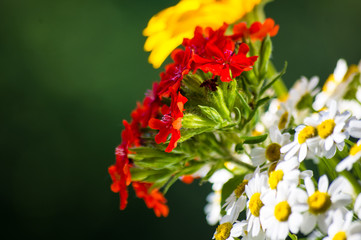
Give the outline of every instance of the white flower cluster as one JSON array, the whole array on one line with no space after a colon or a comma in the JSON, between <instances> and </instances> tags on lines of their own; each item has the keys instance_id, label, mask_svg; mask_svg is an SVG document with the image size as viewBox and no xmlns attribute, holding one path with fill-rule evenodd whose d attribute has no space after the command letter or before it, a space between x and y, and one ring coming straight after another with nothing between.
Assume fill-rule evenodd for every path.
<instances>
[{"instance_id":1,"label":"white flower cluster","mask_svg":"<svg viewBox=\"0 0 361 240\"><path fill-rule=\"evenodd\" d=\"M343 59L338 61L335 72L329 76L321 92L317 87L319 79L315 76L309 81L303 76L289 92L289 97L272 101L268 111L261 116L261 126L257 129L262 129L269 134L269 139L250 149L250 157L253 165L257 168L253 173L246 175L222 206L226 213L222 218L213 237L217 240L244 239L262 239L281 240L292 234L302 235L306 237L317 236L326 240L338 240L361 239L361 188L359 176L352 178L350 170L361 173L361 165L357 162L361 157L361 81L360 77L361 65L348 67ZM316 167L322 164L326 170L322 172L319 167L315 175L322 175L316 180L312 171L306 169L304 162L307 158ZM329 180L325 173L333 179L330 185Z\"/></svg>"}]
</instances>

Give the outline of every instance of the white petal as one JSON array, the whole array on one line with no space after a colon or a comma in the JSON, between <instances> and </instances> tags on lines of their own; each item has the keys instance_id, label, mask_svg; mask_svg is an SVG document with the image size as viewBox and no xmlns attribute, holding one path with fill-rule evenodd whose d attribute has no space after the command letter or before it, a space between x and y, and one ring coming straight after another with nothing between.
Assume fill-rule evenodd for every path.
<instances>
[{"instance_id":1,"label":"white petal","mask_svg":"<svg viewBox=\"0 0 361 240\"><path fill-rule=\"evenodd\" d=\"M304 181L306 189L308 196L310 196L315 192L315 188L313 183L311 179L312 178L305 178Z\"/></svg>"},{"instance_id":2,"label":"white petal","mask_svg":"<svg viewBox=\"0 0 361 240\"><path fill-rule=\"evenodd\" d=\"M320 192L327 192L329 184L329 183L328 179L326 175L324 175L320 177L318 184L318 188Z\"/></svg>"},{"instance_id":3,"label":"white petal","mask_svg":"<svg viewBox=\"0 0 361 240\"><path fill-rule=\"evenodd\" d=\"M316 224L316 217L313 215L307 212L303 215L303 221L300 228L301 233L304 233L302 234L307 235L315 228Z\"/></svg>"},{"instance_id":4,"label":"white petal","mask_svg":"<svg viewBox=\"0 0 361 240\"><path fill-rule=\"evenodd\" d=\"M292 213L289 218L289 228L291 232L296 234L297 233L299 232L299 229L302 223L303 219L302 215L300 213L294 212L296 213Z\"/></svg>"}]
</instances>

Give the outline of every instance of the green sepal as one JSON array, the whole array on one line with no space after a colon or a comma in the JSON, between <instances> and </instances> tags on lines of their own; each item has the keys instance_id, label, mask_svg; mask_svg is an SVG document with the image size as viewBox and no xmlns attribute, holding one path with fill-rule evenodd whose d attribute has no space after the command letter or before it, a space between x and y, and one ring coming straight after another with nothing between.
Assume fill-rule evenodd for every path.
<instances>
[{"instance_id":1,"label":"green sepal","mask_svg":"<svg viewBox=\"0 0 361 240\"><path fill-rule=\"evenodd\" d=\"M193 137L194 136L198 135L205 132L210 132L214 130L216 128L214 127L202 127L204 128L190 129L182 128L181 131L181 137L178 141L178 143L184 142L185 141Z\"/></svg>"},{"instance_id":2,"label":"green sepal","mask_svg":"<svg viewBox=\"0 0 361 240\"><path fill-rule=\"evenodd\" d=\"M212 107L198 105L198 106L201 110L202 113L208 118L218 124L222 124L223 123L223 119L216 109L215 109Z\"/></svg>"},{"instance_id":3,"label":"green sepal","mask_svg":"<svg viewBox=\"0 0 361 240\"><path fill-rule=\"evenodd\" d=\"M182 127L185 128L189 129L198 128L208 127L212 127L216 125L214 122L215 121L210 121L209 119L201 117L201 116L191 113L186 113L188 114L184 114L182 121Z\"/></svg>"},{"instance_id":4,"label":"green sepal","mask_svg":"<svg viewBox=\"0 0 361 240\"><path fill-rule=\"evenodd\" d=\"M237 91L237 94L240 99L240 102L243 110L244 110L246 118L247 117L248 117L250 113L251 111L252 113L252 110L249 105L246 101L244 97L243 98L242 94Z\"/></svg>"},{"instance_id":5,"label":"green sepal","mask_svg":"<svg viewBox=\"0 0 361 240\"><path fill-rule=\"evenodd\" d=\"M264 79L268 71L268 63L271 56L272 50L272 42L269 36L267 36L262 42L260 53L259 72L259 77L260 79Z\"/></svg>"},{"instance_id":6,"label":"green sepal","mask_svg":"<svg viewBox=\"0 0 361 240\"><path fill-rule=\"evenodd\" d=\"M232 80L232 81L227 83L223 83L224 85L225 90L224 88L225 97L228 108L229 109L233 109L235 101L237 94L237 84L236 80Z\"/></svg>"},{"instance_id":7,"label":"green sepal","mask_svg":"<svg viewBox=\"0 0 361 240\"><path fill-rule=\"evenodd\" d=\"M240 138L244 140L244 142L242 143L247 144L257 144L262 142L266 140L268 136L268 134L263 134L265 135L255 136L243 136Z\"/></svg>"},{"instance_id":8,"label":"green sepal","mask_svg":"<svg viewBox=\"0 0 361 240\"><path fill-rule=\"evenodd\" d=\"M216 91L210 93L213 99L212 100L213 105L217 110L224 120L225 119L230 120L230 112L225 101L224 97L223 90L218 86Z\"/></svg>"}]
</instances>

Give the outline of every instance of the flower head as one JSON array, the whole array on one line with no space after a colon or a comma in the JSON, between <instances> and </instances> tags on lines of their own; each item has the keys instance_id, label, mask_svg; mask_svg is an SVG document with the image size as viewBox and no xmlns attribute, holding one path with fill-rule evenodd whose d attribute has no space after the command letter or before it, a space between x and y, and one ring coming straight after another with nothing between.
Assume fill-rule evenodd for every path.
<instances>
[{"instance_id":1,"label":"flower head","mask_svg":"<svg viewBox=\"0 0 361 240\"><path fill-rule=\"evenodd\" d=\"M156 216L158 217L162 216L167 217L169 212L169 208L166 204L167 200L164 198L163 194L158 191L158 189L151 189L152 184L148 183L138 182L133 182L132 184L136 194L138 198L142 198L146 204L147 208L152 208L154 211Z\"/></svg>"},{"instance_id":2,"label":"flower head","mask_svg":"<svg viewBox=\"0 0 361 240\"><path fill-rule=\"evenodd\" d=\"M182 43L183 39L192 37L193 32L196 26L217 28L221 26L223 22L230 23L234 23L235 22L253 9L261 0L182 0L176 5L168 8L160 12L151 18L146 28L144 29L143 34L148 37L145 43L144 47L146 51L151 51L149 58L149 62L152 63L155 68L159 67L167 57L176 47Z\"/></svg>"},{"instance_id":3,"label":"flower head","mask_svg":"<svg viewBox=\"0 0 361 240\"><path fill-rule=\"evenodd\" d=\"M183 107L187 100L184 96L182 96L180 92L176 93L172 91L172 102L170 107L165 105L162 109L163 116L161 120L153 118L149 121L149 126L150 128L159 130L159 133L156 135L155 140L157 144L166 142L169 134L172 135L168 146L165 151L170 152L177 146L177 142L181 136L180 133L180 129L182 125L181 122L182 121L184 108Z\"/></svg>"}]
</instances>

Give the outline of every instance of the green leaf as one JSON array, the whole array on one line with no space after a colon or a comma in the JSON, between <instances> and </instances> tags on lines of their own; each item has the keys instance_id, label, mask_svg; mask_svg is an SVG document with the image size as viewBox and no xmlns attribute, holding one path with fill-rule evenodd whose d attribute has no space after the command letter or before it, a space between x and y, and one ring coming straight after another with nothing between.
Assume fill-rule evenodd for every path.
<instances>
[{"instance_id":1,"label":"green leaf","mask_svg":"<svg viewBox=\"0 0 361 240\"><path fill-rule=\"evenodd\" d=\"M257 144L262 142L266 140L268 136L268 134L263 134L265 135L255 136L244 136L240 138L243 139L244 139L244 144Z\"/></svg>"},{"instance_id":2,"label":"green leaf","mask_svg":"<svg viewBox=\"0 0 361 240\"><path fill-rule=\"evenodd\" d=\"M243 175L239 175L235 176L229 180L224 184L222 188L221 199L221 205L222 207L225 202L225 201L232 193L243 180L245 175L246 174L241 174Z\"/></svg>"},{"instance_id":3,"label":"green leaf","mask_svg":"<svg viewBox=\"0 0 361 240\"><path fill-rule=\"evenodd\" d=\"M257 109L261 106L267 103L268 103L271 98L272 97L266 97L264 98L263 98L257 101L256 105L256 109Z\"/></svg>"},{"instance_id":4,"label":"green leaf","mask_svg":"<svg viewBox=\"0 0 361 240\"><path fill-rule=\"evenodd\" d=\"M298 237L294 234L288 233L290 234L288 234L291 239L294 240L298 240Z\"/></svg>"},{"instance_id":5,"label":"green leaf","mask_svg":"<svg viewBox=\"0 0 361 240\"><path fill-rule=\"evenodd\" d=\"M264 92L268 89L279 79L286 73L287 65L287 60L284 65L284 68L283 69L276 77L263 87L262 88L259 95L261 96Z\"/></svg>"},{"instance_id":6,"label":"green leaf","mask_svg":"<svg viewBox=\"0 0 361 240\"><path fill-rule=\"evenodd\" d=\"M180 154L168 153L158 149L150 147L137 147L135 148L131 148L130 151L136 153L133 153L129 154L129 158L131 158L136 161L138 160L142 160L148 158L156 158L163 159L164 161L168 160L172 160L174 161L175 159L179 160L184 158L184 154Z\"/></svg>"},{"instance_id":7,"label":"green leaf","mask_svg":"<svg viewBox=\"0 0 361 240\"><path fill-rule=\"evenodd\" d=\"M244 143L240 143L235 146L235 151L238 153L242 153L244 149L243 144Z\"/></svg>"}]
</instances>

